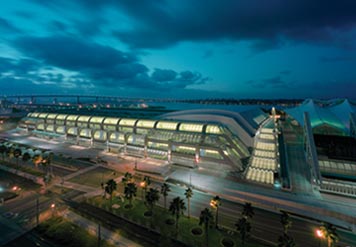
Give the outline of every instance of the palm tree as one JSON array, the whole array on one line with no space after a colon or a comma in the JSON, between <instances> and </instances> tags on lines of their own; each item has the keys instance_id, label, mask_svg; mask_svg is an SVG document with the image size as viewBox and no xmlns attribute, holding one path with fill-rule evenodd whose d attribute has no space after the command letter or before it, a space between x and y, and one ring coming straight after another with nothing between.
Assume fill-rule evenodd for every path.
<instances>
[{"instance_id":1,"label":"palm tree","mask_svg":"<svg viewBox=\"0 0 356 247\"><path fill-rule=\"evenodd\" d=\"M251 229L251 225L247 220L247 218L243 216L243 217L239 219L237 223L235 225L236 227L238 232L239 232L242 243L242 246L244 246L246 238L248 237Z\"/></svg>"},{"instance_id":2,"label":"palm tree","mask_svg":"<svg viewBox=\"0 0 356 247\"><path fill-rule=\"evenodd\" d=\"M170 204L169 211L173 214L171 215L175 215L176 219L176 234L178 234L178 222L180 215L184 215L183 214L186 209L184 201L179 197L175 197Z\"/></svg>"},{"instance_id":3,"label":"palm tree","mask_svg":"<svg viewBox=\"0 0 356 247\"><path fill-rule=\"evenodd\" d=\"M191 188L189 187L188 187L185 192L185 194L184 194L187 200L188 204L188 218L190 218L190 199L193 195L193 192Z\"/></svg>"},{"instance_id":4,"label":"palm tree","mask_svg":"<svg viewBox=\"0 0 356 247\"><path fill-rule=\"evenodd\" d=\"M132 183L133 181L133 177L131 173L127 172L124 174L124 176L121 181L123 183L124 187L129 183Z\"/></svg>"},{"instance_id":5,"label":"palm tree","mask_svg":"<svg viewBox=\"0 0 356 247\"><path fill-rule=\"evenodd\" d=\"M221 205L221 198L219 196L215 196L211 201L210 204L212 207L216 209L215 222L215 227L218 228L218 212L219 208Z\"/></svg>"},{"instance_id":6,"label":"palm tree","mask_svg":"<svg viewBox=\"0 0 356 247\"><path fill-rule=\"evenodd\" d=\"M53 158L53 153L49 151L45 151L44 153L43 151L42 158L43 156L42 164L45 165L46 170L47 174L49 174L51 176L53 175L52 166L51 167L51 162Z\"/></svg>"},{"instance_id":7,"label":"palm tree","mask_svg":"<svg viewBox=\"0 0 356 247\"><path fill-rule=\"evenodd\" d=\"M12 144L10 145L6 148L6 155L9 161L10 161L13 156L14 148L12 146Z\"/></svg>"},{"instance_id":8,"label":"palm tree","mask_svg":"<svg viewBox=\"0 0 356 247\"><path fill-rule=\"evenodd\" d=\"M208 246L208 241L209 237L208 236L209 230L209 226L210 224L213 220L213 215L211 211L207 208L205 208L205 209L201 211L199 219L199 225L200 225L204 224L206 240L206 246Z\"/></svg>"},{"instance_id":9,"label":"palm tree","mask_svg":"<svg viewBox=\"0 0 356 247\"><path fill-rule=\"evenodd\" d=\"M34 165L38 168L38 166L42 161L42 156L38 154L37 154L33 156L32 161Z\"/></svg>"},{"instance_id":10,"label":"palm tree","mask_svg":"<svg viewBox=\"0 0 356 247\"><path fill-rule=\"evenodd\" d=\"M110 196L110 211L112 207L112 199L113 193L117 188L117 184L115 180L111 179L107 181L105 187L105 192L109 194Z\"/></svg>"},{"instance_id":11,"label":"palm tree","mask_svg":"<svg viewBox=\"0 0 356 247\"><path fill-rule=\"evenodd\" d=\"M150 177L146 176L144 176L144 178L142 182L141 181L141 186L143 189L142 198L143 200L146 195L147 188L151 183Z\"/></svg>"},{"instance_id":12,"label":"palm tree","mask_svg":"<svg viewBox=\"0 0 356 247\"><path fill-rule=\"evenodd\" d=\"M159 199L160 198L159 193L160 192L156 189L150 188L150 189L147 193L145 199L146 199L146 203L152 215L153 211L153 208L156 203Z\"/></svg>"},{"instance_id":13,"label":"palm tree","mask_svg":"<svg viewBox=\"0 0 356 247\"><path fill-rule=\"evenodd\" d=\"M336 229L332 224L328 223L323 223L323 224L320 228L320 229L325 237L327 238L328 243L328 247L334 247L336 242L338 242L339 238L338 233L337 235Z\"/></svg>"},{"instance_id":14,"label":"palm tree","mask_svg":"<svg viewBox=\"0 0 356 247\"><path fill-rule=\"evenodd\" d=\"M296 246L296 244L293 238L288 235L285 232L283 235L278 238L278 247L292 247Z\"/></svg>"},{"instance_id":15,"label":"palm tree","mask_svg":"<svg viewBox=\"0 0 356 247\"><path fill-rule=\"evenodd\" d=\"M19 161L18 163L19 157L20 157L22 153L21 149L17 147L18 148L15 148L13 152L13 156L15 157L16 161L17 170L19 167Z\"/></svg>"},{"instance_id":16,"label":"palm tree","mask_svg":"<svg viewBox=\"0 0 356 247\"><path fill-rule=\"evenodd\" d=\"M31 158L30 154L27 152L25 152L22 156L22 160L24 163L28 162Z\"/></svg>"},{"instance_id":17,"label":"palm tree","mask_svg":"<svg viewBox=\"0 0 356 247\"><path fill-rule=\"evenodd\" d=\"M129 200L129 206L132 207L132 200L135 196L136 198L137 187L135 183L128 183L125 187L124 191L125 197L125 198Z\"/></svg>"},{"instance_id":18,"label":"palm tree","mask_svg":"<svg viewBox=\"0 0 356 247\"><path fill-rule=\"evenodd\" d=\"M0 153L2 156L2 160L6 159L5 158L5 155L7 150L6 146L3 144L1 144L0 147Z\"/></svg>"},{"instance_id":19,"label":"palm tree","mask_svg":"<svg viewBox=\"0 0 356 247\"><path fill-rule=\"evenodd\" d=\"M251 203L245 203L245 205L243 207L242 216L247 219L250 218L252 218L254 214L254 211Z\"/></svg>"},{"instance_id":20,"label":"palm tree","mask_svg":"<svg viewBox=\"0 0 356 247\"><path fill-rule=\"evenodd\" d=\"M164 199L164 207L166 210L166 197L168 196L168 192L172 191L171 190L170 187L167 183L163 183L161 187L161 191L159 192L163 195Z\"/></svg>"},{"instance_id":21,"label":"palm tree","mask_svg":"<svg viewBox=\"0 0 356 247\"><path fill-rule=\"evenodd\" d=\"M280 221L283 227L283 233L286 234L287 234L288 229L291 227L292 223L291 219L290 218L289 214L283 211L282 210L282 214L280 218Z\"/></svg>"}]
</instances>

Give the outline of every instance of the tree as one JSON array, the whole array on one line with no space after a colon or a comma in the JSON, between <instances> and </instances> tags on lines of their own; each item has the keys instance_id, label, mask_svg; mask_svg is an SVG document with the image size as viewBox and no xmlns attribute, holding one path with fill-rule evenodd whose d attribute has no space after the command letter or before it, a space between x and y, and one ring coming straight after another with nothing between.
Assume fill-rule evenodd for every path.
<instances>
[{"instance_id":1,"label":"tree","mask_svg":"<svg viewBox=\"0 0 356 247\"><path fill-rule=\"evenodd\" d=\"M5 158L5 155L7 151L7 147L3 144L1 144L0 147L0 153L2 156L2 160L6 159Z\"/></svg>"},{"instance_id":2,"label":"tree","mask_svg":"<svg viewBox=\"0 0 356 247\"><path fill-rule=\"evenodd\" d=\"M291 227L292 223L291 219L290 218L289 214L283 211L282 210L282 214L280 218L280 221L283 227L283 233L286 234L287 234L288 229Z\"/></svg>"},{"instance_id":3,"label":"tree","mask_svg":"<svg viewBox=\"0 0 356 247\"><path fill-rule=\"evenodd\" d=\"M323 223L323 224L320 228L320 229L325 237L326 238L327 238L328 243L328 247L334 247L336 242L338 242L339 238L338 233L337 235L336 229L332 224L328 223Z\"/></svg>"},{"instance_id":4,"label":"tree","mask_svg":"<svg viewBox=\"0 0 356 247\"><path fill-rule=\"evenodd\" d=\"M129 183L132 183L133 181L133 177L131 173L127 172L124 174L124 176L121 181L123 183L124 187Z\"/></svg>"},{"instance_id":5,"label":"tree","mask_svg":"<svg viewBox=\"0 0 356 247\"><path fill-rule=\"evenodd\" d=\"M109 194L110 196L110 210L112 206L112 199L113 193L117 188L117 184L115 180L111 179L107 181L105 187L105 192Z\"/></svg>"},{"instance_id":6,"label":"tree","mask_svg":"<svg viewBox=\"0 0 356 247\"><path fill-rule=\"evenodd\" d=\"M14 149L12 145L9 145L6 149L6 155L9 160L10 162L10 160L13 156Z\"/></svg>"},{"instance_id":7,"label":"tree","mask_svg":"<svg viewBox=\"0 0 356 247\"><path fill-rule=\"evenodd\" d=\"M147 193L145 198L146 200L146 204L148 207L151 213L153 214L153 208L155 204L156 204L160 197L159 195L159 191L156 189L150 188L150 189Z\"/></svg>"},{"instance_id":8,"label":"tree","mask_svg":"<svg viewBox=\"0 0 356 247\"><path fill-rule=\"evenodd\" d=\"M146 195L147 188L151 183L150 177L146 176L144 176L144 178L142 182L141 181L141 186L143 190L142 198L143 200Z\"/></svg>"},{"instance_id":9,"label":"tree","mask_svg":"<svg viewBox=\"0 0 356 247\"><path fill-rule=\"evenodd\" d=\"M201 211L199 219L199 225L200 225L204 224L206 240L206 246L208 246L209 237L208 232L209 234L209 226L210 224L213 220L213 215L211 211L207 208L205 208L205 209Z\"/></svg>"},{"instance_id":10,"label":"tree","mask_svg":"<svg viewBox=\"0 0 356 247\"><path fill-rule=\"evenodd\" d=\"M41 164L42 160L42 156L38 154L37 154L33 156L32 161L34 165L38 168L38 165Z\"/></svg>"},{"instance_id":11,"label":"tree","mask_svg":"<svg viewBox=\"0 0 356 247\"><path fill-rule=\"evenodd\" d=\"M164 199L164 207L166 210L166 199L168 195L169 194L167 193L171 191L170 187L167 183L163 183L161 187L161 189L160 193L163 195Z\"/></svg>"},{"instance_id":12,"label":"tree","mask_svg":"<svg viewBox=\"0 0 356 247\"><path fill-rule=\"evenodd\" d=\"M292 247L296 246L296 244L293 238L286 234L287 233L282 233L284 234L278 238L278 247Z\"/></svg>"},{"instance_id":13,"label":"tree","mask_svg":"<svg viewBox=\"0 0 356 247\"><path fill-rule=\"evenodd\" d=\"M21 149L17 147L18 148L15 148L13 152L13 156L15 157L16 161L17 170L19 167L19 163L18 161L22 153Z\"/></svg>"},{"instance_id":14,"label":"tree","mask_svg":"<svg viewBox=\"0 0 356 247\"><path fill-rule=\"evenodd\" d=\"M254 211L251 203L245 203L243 207L242 216L247 219L250 218L252 218L254 214Z\"/></svg>"},{"instance_id":15,"label":"tree","mask_svg":"<svg viewBox=\"0 0 356 247\"><path fill-rule=\"evenodd\" d=\"M170 204L169 211L173 214L171 215L175 215L176 219L176 233L178 233L178 221L180 217L180 215L184 215L183 214L186 209L184 201L179 197L175 197Z\"/></svg>"},{"instance_id":16,"label":"tree","mask_svg":"<svg viewBox=\"0 0 356 247\"><path fill-rule=\"evenodd\" d=\"M246 217L243 216L243 217L239 219L237 223L235 225L237 229L238 233L239 232L242 243L242 246L244 246L246 238L248 238L249 234L251 230L251 226L249 222L248 222Z\"/></svg>"},{"instance_id":17,"label":"tree","mask_svg":"<svg viewBox=\"0 0 356 247\"><path fill-rule=\"evenodd\" d=\"M216 210L215 221L215 227L218 228L218 212L219 208L221 205L221 200L219 196L216 196L211 200L210 205Z\"/></svg>"},{"instance_id":18,"label":"tree","mask_svg":"<svg viewBox=\"0 0 356 247\"><path fill-rule=\"evenodd\" d=\"M188 204L188 218L190 218L190 199L193 195L193 192L191 188L189 187L188 187L185 192L185 194L184 194L187 200Z\"/></svg>"},{"instance_id":19,"label":"tree","mask_svg":"<svg viewBox=\"0 0 356 247\"><path fill-rule=\"evenodd\" d=\"M30 154L27 152L25 152L22 156L22 160L24 163L28 162L31 158Z\"/></svg>"},{"instance_id":20,"label":"tree","mask_svg":"<svg viewBox=\"0 0 356 247\"><path fill-rule=\"evenodd\" d=\"M42 153L42 160L41 164L42 164L45 169L46 167L46 173L51 177L53 175L51 163L53 158L53 153L49 151L46 151Z\"/></svg>"},{"instance_id":21,"label":"tree","mask_svg":"<svg viewBox=\"0 0 356 247\"><path fill-rule=\"evenodd\" d=\"M125 187L124 191L125 197L125 198L129 200L129 206L132 207L132 200L135 196L136 198L137 187L135 183L128 183Z\"/></svg>"}]
</instances>

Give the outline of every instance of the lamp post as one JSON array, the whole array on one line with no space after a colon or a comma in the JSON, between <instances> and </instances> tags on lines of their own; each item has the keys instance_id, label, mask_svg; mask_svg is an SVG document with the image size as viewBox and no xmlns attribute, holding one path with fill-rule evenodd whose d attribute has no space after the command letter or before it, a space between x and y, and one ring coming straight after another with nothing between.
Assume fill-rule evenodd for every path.
<instances>
[{"instance_id":1,"label":"lamp post","mask_svg":"<svg viewBox=\"0 0 356 247\"><path fill-rule=\"evenodd\" d=\"M319 240L319 247L321 246L321 239L324 238L324 235L322 230L321 229L317 229L315 232L317 237Z\"/></svg>"},{"instance_id":2,"label":"lamp post","mask_svg":"<svg viewBox=\"0 0 356 247\"><path fill-rule=\"evenodd\" d=\"M143 182L140 182L140 185L142 189L142 194L141 192L142 196L142 200L144 200L144 190L146 186L146 182L145 181L141 181Z\"/></svg>"},{"instance_id":3,"label":"lamp post","mask_svg":"<svg viewBox=\"0 0 356 247\"><path fill-rule=\"evenodd\" d=\"M50 207L52 212L52 218L54 215L54 211L56 206L55 203L52 203Z\"/></svg>"},{"instance_id":4,"label":"lamp post","mask_svg":"<svg viewBox=\"0 0 356 247\"><path fill-rule=\"evenodd\" d=\"M215 196L215 197L211 199L210 204L210 206L216 210L215 223L216 228L218 229L218 210L221 204L221 200L219 196Z\"/></svg>"}]
</instances>

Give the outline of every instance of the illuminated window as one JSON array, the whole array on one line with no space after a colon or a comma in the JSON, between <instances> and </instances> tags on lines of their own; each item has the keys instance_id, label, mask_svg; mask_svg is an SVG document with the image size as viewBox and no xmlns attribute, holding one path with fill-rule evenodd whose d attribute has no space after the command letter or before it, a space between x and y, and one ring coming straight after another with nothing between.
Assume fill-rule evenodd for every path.
<instances>
[{"instance_id":1,"label":"illuminated window","mask_svg":"<svg viewBox=\"0 0 356 247\"><path fill-rule=\"evenodd\" d=\"M93 117L90 119L90 123L102 123L102 122L104 119L104 117Z\"/></svg>"},{"instance_id":2,"label":"illuminated window","mask_svg":"<svg viewBox=\"0 0 356 247\"><path fill-rule=\"evenodd\" d=\"M157 129L161 129L176 130L178 124L179 123L175 122L159 121L156 127Z\"/></svg>"},{"instance_id":3,"label":"illuminated window","mask_svg":"<svg viewBox=\"0 0 356 247\"><path fill-rule=\"evenodd\" d=\"M185 123L181 123L179 129L181 131L198 132L202 132L203 126L202 124L195 124Z\"/></svg>"},{"instance_id":4,"label":"illuminated window","mask_svg":"<svg viewBox=\"0 0 356 247\"><path fill-rule=\"evenodd\" d=\"M139 120L136 125L138 127L153 128L155 124L156 121L146 120Z\"/></svg>"},{"instance_id":5,"label":"illuminated window","mask_svg":"<svg viewBox=\"0 0 356 247\"><path fill-rule=\"evenodd\" d=\"M219 126L215 125L208 125L206 128L206 133L215 134L221 134L221 130L220 130Z\"/></svg>"},{"instance_id":6,"label":"illuminated window","mask_svg":"<svg viewBox=\"0 0 356 247\"><path fill-rule=\"evenodd\" d=\"M78 122L88 122L90 118L90 116L81 116L78 118Z\"/></svg>"},{"instance_id":7,"label":"illuminated window","mask_svg":"<svg viewBox=\"0 0 356 247\"><path fill-rule=\"evenodd\" d=\"M137 120L135 119L121 119L119 123L120 126L134 126L134 125Z\"/></svg>"},{"instance_id":8,"label":"illuminated window","mask_svg":"<svg viewBox=\"0 0 356 247\"><path fill-rule=\"evenodd\" d=\"M117 125L117 124L120 119L121 118L105 118L104 123L104 124Z\"/></svg>"}]
</instances>

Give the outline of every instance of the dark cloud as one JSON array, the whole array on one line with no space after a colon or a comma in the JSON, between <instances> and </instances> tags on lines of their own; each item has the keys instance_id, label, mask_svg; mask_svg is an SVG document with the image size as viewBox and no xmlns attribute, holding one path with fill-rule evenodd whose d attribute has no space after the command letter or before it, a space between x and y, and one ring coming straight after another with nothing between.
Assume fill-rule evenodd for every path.
<instances>
[{"instance_id":1,"label":"dark cloud","mask_svg":"<svg viewBox=\"0 0 356 247\"><path fill-rule=\"evenodd\" d=\"M32 57L42 60L47 64L48 64L70 70L83 70L101 68L112 68L119 64L135 62L137 58L131 54L122 52L110 47L97 44L74 38L62 36L40 37L27 37L18 38L14 43L15 47L25 54Z\"/></svg>"},{"instance_id":2,"label":"dark cloud","mask_svg":"<svg viewBox=\"0 0 356 247\"><path fill-rule=\"evenodd\" d=\"M326 3L322 0L311 1L307 0L292 1L274 0L263 2L257 0L247 1L231 1L227 0L217 1L212 0L202 1L180 1L178 5L171 1L160 1L150 5L151 1L139 1L142 6L138 7L136 1L123 0L117 3L136 21L136 25L130 30L119 30L114 33L119 39L134 47L145 48L157 48L169 46L181 41L196 41L221 39L240 40L250 40L255 42L251 47L258 50L270 49L278 47L286 41L291 40L299 42L347 42L343 40L337 40L332 32L345 31L355 27L356 19L356 2L347 0L336 1L332 0Z\"/></svg>"},{"instance_id":3,"label":"dark cloud","mask_svg":"<svg viewBox=\"0 0 356 247\"><path fill-rule=\"evenodd\" d=\"M158 69L156 68L152 74L151 78L154 80L158 82L164 82L171 81L175 80L177 76L177 72L176 72L172 70L164 69Z\"/></svg>"},{"instance_id":4,"label":"dark cloud","mask_svg":"<svg viewBox=\"0 0 356 247\"><path fill-rule=\"evenodd\" d=\"M11 73L17 76L24 76L33 71L37 71L41 66L41 65L38 61L31 59L22 59L16 60L11 58L1 57L0 58L0 73Z\"/></svg>"},{"instance_id":5,"label":"dark cloud","mask_svg":"<svg viewBox=\"0 0 356 247\"><path fill-rule=\"evenodd\" d=\"M243 0L239 1L223 0L219 1L213 0L183 0L179 1L165 0L152 1L148 0L135 1L129 0L80 0L73 2L58 3L58 1L52 0L44 1L34 0L33 1L56 10L61 7L66 10L79 5L89 18L90 25L86 25L87 21L74 23L82 34L94 35L101 32L100 14L105 9L117 10L128 17L129 24L127 28L114 28L113 34L118 38L133 48L162 48L171 46L183 41L196 41L229 40L238 41L243 40L252 41L251 48L258 52L277 48L289 42L295 42L325 44L331 44L350 49L354 47L352 38L339 39L340 33L348 32L355 27L356 19L356 1L344 0L329 0L326 4L325 0L293 0L287 2L283 0L273 0L261 2L260 0Z\"/></svg>"},{"instance_id":6,"label":"dark cloud","mask_svg":"<svg viewBox=\"0 0 356 247\"><path fill-rule=\"evenodd\" d=\"M120 87L143 88L150 88L154 90L167 89L184 88L194 84L201 84L206 82L207 78L203 78L200 73L189 71L184 71L179 73L172 70L155 69L151 75L149 69L144 65L139 62L139 57L134 53L123 52L113 48L77 38L62 36L54 36L52 37L23 37L18 39L13 42L16 48L29 57L46 65L71 71L77 73L76 78L72 76L64 83L93 85L99 87ZM43 80L43 74L34 80ZM52 78L46 77L47 81L51 81Z\"/></svg>"},{"instance_id":7,"label":"dark cloud","mask_svg":"<svg viewBox=\"0 0 356 247\"><path fill-rule=\"evenodd\" d=\"M355 58L348 56L342 56L328 57L322 56L321 58L320 56L320 61L323 62L329 63L330 62L336 62L353 61L354 59Z\"/></svg>"}]
</instances>

